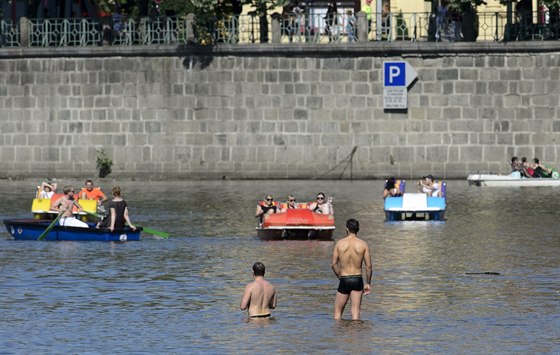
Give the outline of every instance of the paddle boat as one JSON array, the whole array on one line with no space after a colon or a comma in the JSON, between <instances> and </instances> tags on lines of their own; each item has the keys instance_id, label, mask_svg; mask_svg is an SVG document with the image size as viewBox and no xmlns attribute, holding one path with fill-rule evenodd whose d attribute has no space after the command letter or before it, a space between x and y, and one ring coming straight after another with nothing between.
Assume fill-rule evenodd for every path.
<instances>
[{"instance_id":1,"label":"paddle boat","mask_svg":"<svg viewBox=\"0 0 560 355\"><path fill-rule=\"evenodd\" d=\"M54 216L58 215L58 211L54 210L52 204L65 194L57 193L52 196L52 198L34 198L32 203L31 210L35 219L54 219ZM76 195L77 202L82 208L84 212L79 212L75 206L73 213L83 221L88 222L97 222L96 218L91 217L97 213L97 201L91 200L78 199Z\"/></svg>"},{"instance_id":2,"label":"paddle boat","mask_svg":"<svg viewBox=\"0 0 560 355\"><path fill-rule=\"evenodd\" d=\"M470 186L506 187L556 187L560 186L560 178L557 172L549 178L528 178L522 177L518 174L503 175L493 174L486 174L476 173L468 175L467 180Z\"/></svg>"},{"instance_id":3,"label":"paddle boat","mask_svg":"<svg viewBox=\"0 0 560 355\"><path fill-rule=\"evenodd\" d=\"M91 228L67 227L61 226L56 222L46 235L45 240L68 241L112 241L116 242L133 241L139 241L142 227L137 227L135 231L127 227L122 230L115 230L112 232L106 229L96 229L94 223L88 223ZM34 219L14 219L3 221L8 232L15 240L37 240L42 234L51 224L54 220Z\"/></svg>"},{"instance_id":4,"label":"paddle boat","mask_svg":"<svg viewBox=\"0 0 560 355\"><path fill-rule=\"evenodd\" d=\"M446 208L446 181L436 182L440 185L441 197L428 196L424 193L406 193L406 182L403 180L397 180L397 185L402 195L398 197L386 197L384 201L384 210L387 221L421 220L444 221L444 217Z\"/></svg>"},{"instance_id":5,"label":"paddle boat","mask_svg":"<svg viewBox=\"0 0 560 355\"><path fill-rule=\"evenodd\" d=\"M295 209L289 209L284 212L270 214L265 217L263 222L257 227L257 236L262 239L269 240L294 239L301 239L306 240L310 239L323 240L332 240L335 227L334 216L317 213L313 212L308 208L309 204L305 203L297 203ZM280 209L285 208L284 204L278 204Z\"/></svg>"}]
</instances>

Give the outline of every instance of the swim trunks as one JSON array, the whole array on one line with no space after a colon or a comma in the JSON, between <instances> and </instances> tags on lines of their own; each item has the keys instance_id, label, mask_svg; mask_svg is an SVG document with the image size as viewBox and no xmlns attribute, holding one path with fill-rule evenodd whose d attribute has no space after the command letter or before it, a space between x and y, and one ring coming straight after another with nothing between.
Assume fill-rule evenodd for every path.
<instances>
[{"instance_id":1,"label":"swim trunks","mask_svg":"<svg viewBox=\"0 0 560 355\"><path fill-rule=\"evenodd\" d=\"M271 316L270 314L266 314L264 315L260 315L250 316L250 318L267 318Z\"/></svg>"},{"instance_id":2,"label":"swim trunks","mask_svg":"<svg viewBox=\"0 0 560 355\"><path fill-rule=\"evenodd\" d=\"M341 276L338 291L342 294L349 294L353 291L363 291L364 288L362 276L360 275L353 275L349 276Z\"/></svg>"}]
</instances>

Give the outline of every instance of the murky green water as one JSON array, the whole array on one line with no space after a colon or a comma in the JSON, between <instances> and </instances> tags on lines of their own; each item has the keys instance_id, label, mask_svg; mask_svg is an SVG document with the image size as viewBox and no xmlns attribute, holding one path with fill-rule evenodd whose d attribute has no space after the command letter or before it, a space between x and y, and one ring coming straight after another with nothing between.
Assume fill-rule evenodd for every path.
<instances>
[{"instance_id":1,"label":"murky green water","mask_svg":"<svg viewBox=\"0 0 560 355\"><path fill-rule=\"evenodd\" d=\"M493 189L469 187L465 181L449 181L447 222L385 222L382 210L382 181L217 181L211 182L120 182L134 223L170 232L173 237L164 241L144 234L143 241L118 244L97 242L20 242L9 240L4 228L0 233L0 348L2 353L260 353L364 353L397 354L421 353L506 354L551 354L560 352L560 226L560 188ZM345 220L353 216L362 223L361 237L369 243L373 259L373 293L364 299L361 322L331 320L337 281L329 266L333 242L299 241L264 242L255 237L254 203L268 192L283 200L290 191L301 201L311 200L319 190L334 198L338 239L343 234ZM250 267L258 259L267 265L267 277L278 287L279 305L271 321L245 322L246 316L238 308L244 285L252 279ZM31 199L21 191L33 192L34 181L1 182L0 218L28 217ZM464 274L485 271L500 272L499 276ZM109 191L113 183L102 183L103 190Z\"/></svg>"}]
</instances>

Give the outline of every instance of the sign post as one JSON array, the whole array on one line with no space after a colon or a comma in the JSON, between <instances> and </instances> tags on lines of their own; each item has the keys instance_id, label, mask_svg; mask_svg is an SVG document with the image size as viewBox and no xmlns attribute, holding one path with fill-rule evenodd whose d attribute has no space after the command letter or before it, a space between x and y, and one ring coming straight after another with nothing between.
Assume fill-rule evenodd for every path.
<instances>
[{"instance_id":1,"label":"sign post","mask_svg":"<svg viewBox=\"0 0 560 355\"><path fill-rule=\"evenodd\" d=\"M407 109L407 92L408 86L417 78L417 73L409 63L405 61L397 61L393 62L383 62L383 97L384 109Z\"/></svg>"}]
</instances>

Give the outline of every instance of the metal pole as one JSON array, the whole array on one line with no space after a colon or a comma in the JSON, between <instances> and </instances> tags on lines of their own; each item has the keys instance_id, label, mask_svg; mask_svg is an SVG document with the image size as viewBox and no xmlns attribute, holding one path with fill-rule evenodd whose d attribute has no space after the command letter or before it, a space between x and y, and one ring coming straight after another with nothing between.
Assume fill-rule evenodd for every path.
<instances>
[{"instance_id":1,"label":"metal pole","mask_svg":"<svg viewBox=\"0 0 560 355\"><path fill-rule=\"evenodd\" d=\"M383 0L377 0L376 5L376 34L377 40L381 40L381 17L383 4Z\"/></svg>"}]
</instances>

